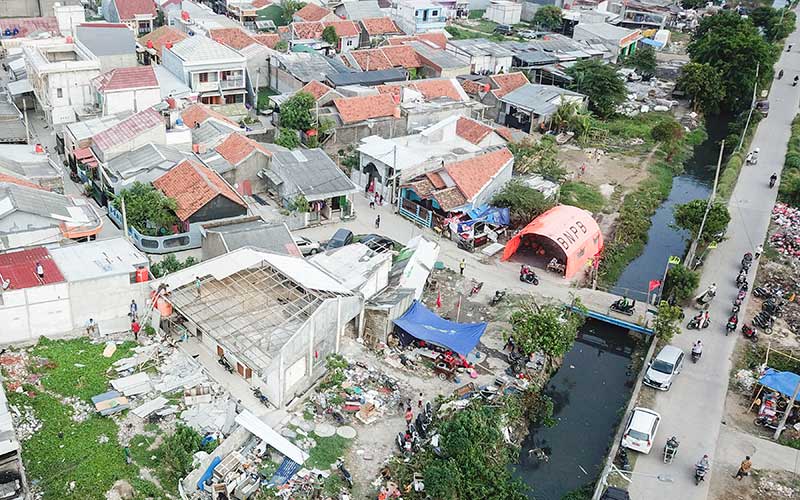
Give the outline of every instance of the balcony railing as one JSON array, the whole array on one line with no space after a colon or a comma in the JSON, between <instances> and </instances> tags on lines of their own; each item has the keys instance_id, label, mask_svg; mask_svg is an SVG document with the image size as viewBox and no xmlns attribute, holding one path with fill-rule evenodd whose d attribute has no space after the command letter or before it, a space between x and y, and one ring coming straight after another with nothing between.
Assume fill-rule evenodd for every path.
<instances>
[{"instance_id":1,"label":"balcony railing","mask_svg":"<svg viewBox=\"0 0 800 500\"><path fill-rule=\"evenodd\" d=\"M244 79L240 78L236 79L229 79L220 81L220 87L223 89L240 88L244 88Z\"/></svg>"}]
</instances>

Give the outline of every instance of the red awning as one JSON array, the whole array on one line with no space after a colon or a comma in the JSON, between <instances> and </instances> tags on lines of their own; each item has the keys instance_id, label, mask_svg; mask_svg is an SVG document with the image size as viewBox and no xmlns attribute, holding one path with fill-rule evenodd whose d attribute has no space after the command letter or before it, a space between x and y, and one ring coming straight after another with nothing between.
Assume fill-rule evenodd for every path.
<instances>
[{"instance_id":1,"label":"red awning","mask_svg":"<svg viewBox=\"0 0 800 500\"><path fill-rule=\"evenodd\" d=\"M81 148L73 150L73 154L76 160L81 163L92 168L96 168L99 162L90 147L86 148Z\"/></svg>"}]
</instances>

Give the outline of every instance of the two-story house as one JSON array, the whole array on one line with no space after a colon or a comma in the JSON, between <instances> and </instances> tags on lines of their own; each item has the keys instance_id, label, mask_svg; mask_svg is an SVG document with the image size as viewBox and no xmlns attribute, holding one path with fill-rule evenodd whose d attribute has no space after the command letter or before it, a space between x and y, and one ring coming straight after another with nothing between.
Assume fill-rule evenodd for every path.
<instances>
[{"instance_id":1,"label":"two-story house","mask_svg":"<svg viewBox=\"0 0 800 500\"><path fill-rule=\"evenodd\" d=\"M141 36L148 33L154 29L154 22L157 16L155 4L152 0L111 0L107 9L104 9L104 16L107 21L114 23L123 23L133 30L137 37Z\"/></svg>"},{"instance_id":2,"label":"two-story house","mask_svg":"<svg viewBox=\"0 0 800 500\"><path fill-rule=\"evenodd\" d=\"M166 44L162 52L162 65L199 95L199 101L205 104L223 104L244 103L247 92L246 83L246 58L234 50L203 36L192 36L174 44Z\"/></svg>"},{"instance_id":3,"label":"two-story house","mask_svg":"<svg viewBox=\"0 0 800 500\"><path fill-rule=\"evenodd\" d=\"M446 25L446 17L444 7L429 0L399 0L392 5L392 16L398 27L408 34L423 33L436 30L443 30Z\"/></svg>"}]
</instances>

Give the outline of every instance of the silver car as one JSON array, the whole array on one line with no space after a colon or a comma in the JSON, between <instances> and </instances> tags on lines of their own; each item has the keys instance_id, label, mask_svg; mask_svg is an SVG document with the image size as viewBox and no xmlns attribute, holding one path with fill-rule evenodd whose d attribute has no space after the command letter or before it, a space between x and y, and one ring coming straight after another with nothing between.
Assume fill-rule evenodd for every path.
<instances>
[{"instance_id":1,"label":"silver car","mask_svg":"<svg viewBox=\"0 0 800 500\"><path fill-rule=\"evenodd\" d=\"M684 358L684 352L680 349L674 346L667 345L661 349L651 362L644 376L643 383L658 390L667 391L671 386L676 375L681 372Z\"/></svg>"},{"instance_id":2,"label":"silver car","mask_svg":"<svg viewBox=\"0 0 800 500\"><path fill-rule=\"evenodd\" d=\"M303 256L313 255L321 251L321 247L320 243L301 236L294 236L293 238L295 243L300 250Z\"/></svg>"}]
</instances>

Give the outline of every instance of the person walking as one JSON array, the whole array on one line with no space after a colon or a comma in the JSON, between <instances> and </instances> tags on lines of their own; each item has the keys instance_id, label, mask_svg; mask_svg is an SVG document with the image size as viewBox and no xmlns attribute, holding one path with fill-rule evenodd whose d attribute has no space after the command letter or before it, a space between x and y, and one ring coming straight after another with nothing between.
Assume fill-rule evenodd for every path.
<instances>
[{"instance_id":1,"label":"person walking","mask_svg":"<svg viewBox=\"0 0 800 500\"><path fill-rule=\"evenodd\" d=\"M135 340L136 341L138 342L138 335L140 331L141 327L137 320L133 318L131 325L131 331L133 332Z\"/></svg>"},{"instance_id":2,"label":"person walking","mask_svg":"<svg viewBox=\"0 0 800 500\"><path fill-rule=\"evenodd\" d=\"M758 245L755 250L754 255L755 259L757 259L759 258L763 251L763 247L762 245Z\"/></svg>"},{"instance_id":3,"label":"person walking","mask_svg":"<svg viewBox=\"0 0 800 500\"><path fill-rule=\"evenodd\" d=\"M405 416L405 420L408 426L409 425L410 425L413 419L413 414L411 406L408 406L406 409Z\"/></svg>"},{"instance_id":4,"label":"person walking","mask_svg":"<svg viewBox=\"0 0 800 500\"><path fill-rule=\"evenodd\" d=\"M369 200L369 207L370 209L374 209L375 207L375 201L374 197L370 197Z\"/></svg>"},{"instance_id":5,"label":"person walking","mask_svg":"<svg viewBox=\"0 0 800 500\"><path fill-rule=\"evenodd\" d=\"M737 473L734 477L739 480L748 475L752 467L752 462L750 456L746 456L745 459L741 463Z\"/></svg>"},{"instance_id":6,"label":"person walking","mask_svg":"<svg viewBox=\"0 0 800 500\"><path fill-rule=\"evenodd\" d=\"M378 214L375 220L375 228L378 229L380 228L380 214Z\"/></svg>"},{"instance_id":7,"label":"person walking","mask_svg":"<svg viewBox=\"0 0 800 500\"><path fill-rule=\"evenodd\" d=\"M136 319L137 319L138 307L137 303L136 303L135 299L131 301L131 303L129 307L129 315L132 321Z\"/></svg>"},{"instance_id":8,"label":"person walking","mask_svg":"<svg viewBox=\"0 0 800 500\"><path fill-rule=\"evenodd\" d=\"M199 277L200 276L196 276L195 282L196 292L197 297L200 298L201 296L201 281Z\"/></svg>"},{"instance_id":9,"label":"person walking","mask_svg":"<svg viewBox=\"0 0 800 500\"><path fill-rule=\"evenodd\" d=\"M424 397L422 392L419 393L418 404L418 408L422 408L423 404L423 401Z\"/></svg>"},{"instance_id":10,"label":"person walking","mask_svg":"<svg viewBox=\"0 0 800 500\"><path fill-rule=\"evenodd\" d=\"M460 274L462 276L464 275L464 271L466 266L465 260L466 259L462 258L459 264Z\"/></svg>"}]
</instances>

